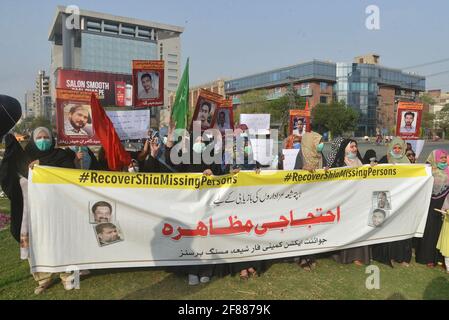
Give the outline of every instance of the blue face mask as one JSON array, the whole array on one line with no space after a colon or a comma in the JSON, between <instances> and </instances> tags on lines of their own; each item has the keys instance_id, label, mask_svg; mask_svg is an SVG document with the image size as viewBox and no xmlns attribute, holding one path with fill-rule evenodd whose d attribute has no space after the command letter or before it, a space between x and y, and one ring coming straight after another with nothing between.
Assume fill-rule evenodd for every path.
<instances>
[{"instance_id":1,"label":"blue face mask","mask_svg":"<svg viewBox=\"0 0 449 320\"><path fill-rule=\"evenodd\" d=\"M401 154L397 154L392 151L390 151L390 155L395 159L399 159L403 157L403 155Z\"/></svg>"},{"instance_id":2,"label":"blue face mask","mask_svg":"<svg viewBox=\"0 0 449 320\"><path fill-rule=\"evenodd\" d=\"M206 149L206 145L203 143L195 143L193 146L193 151L196 153L201 153Z\"/></svg>"},{"instance_id":3,"label":"blue face mask","mask_svg":"<svg viewBox=\"0 0 449 320\"><path fill-rule=\"evenodd\" d=\"M318 144L316 148L317 152L322 152L322 151L324 148L324 143L319 143L321 144Z\"/></svg>"},{"instance_id":4,"label":"blue face mask","mask_svg":"<svg viewBox=\"0 0 449 320\"><path fill-rule=\"evenodd\" d=\"M300 149L301 145L299 142L295 142L297 143L293 143L293 149Z\"/></svg>"},{"instance_id":5,"label":"blue face mask","mask_svg":"<svg viewBox=\"0 0 449 320\"><path fill-rule=\"evenodd\" d=\"M440 170L445 170L448 166L448 164L446 163L438 163L437 166Z\"/></svg>"},{"instance_id":6,"label":"blue face mask","mask_svg":"<svg viewBox=\"0 0 449 320\"><path fill-rule=\"evenodd\" d=\"M46 151L50 150L52 144L50 139L45 139L39 139L35 141L36 147L41 151Z\"/></svg>"},{"instance_id":7,"label":"blue face mask","mask_svg":"<svg viewBox=\"0 0 449 320\"><path fill-rule=\"evenodd\" d=\"M352 152L348 152L347 154L346 152L346 157L349 159L354 160L357 156L357 154Z\"/></svg>"}]
</instances>

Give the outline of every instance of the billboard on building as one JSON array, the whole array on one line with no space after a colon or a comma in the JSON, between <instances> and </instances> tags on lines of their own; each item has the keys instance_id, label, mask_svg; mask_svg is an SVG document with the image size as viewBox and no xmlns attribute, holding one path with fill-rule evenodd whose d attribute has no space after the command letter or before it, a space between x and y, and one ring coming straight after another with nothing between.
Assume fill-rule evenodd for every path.
<instances>
[{"instance_id":1,"label":"billboard on building","mask_svg":"<svg viewBox=\"0 0 449 320\"><path fill-rule=\"evenodd\" d=\"M397 112L396 135L400 137L405 140L415 140L420 138L420 131L422 118L423 104L415 102L399 102Z\"/></svg>"},{"instance_id":2,"label":"billboard on building","mask_svg":"<svg viewBox=\"0 0 449 320\"><path fill-rule=\"evenodd\" d=\"M130 74L122 74L91 71L85 71L69 69L58 69L56 72L56 89L65 89L83 92L95 92L97 95L103 107L114 106L123 106L116 103L120 101L123 94L121 87L116 85L116 83L126 84L124 86L131 86L132 78Z\"/></svg>"},{"instance_id":3,"label":"billboard on building","mask_svg":"<svg viewBox=\"0 0 449 320\"><path fill-rule=\"evenodd\" d=\"M134 105L138 107L147 107L162 106L164 103L164 61L160 60L133 60L133 89Z\"/></svg>"}]
</instances>

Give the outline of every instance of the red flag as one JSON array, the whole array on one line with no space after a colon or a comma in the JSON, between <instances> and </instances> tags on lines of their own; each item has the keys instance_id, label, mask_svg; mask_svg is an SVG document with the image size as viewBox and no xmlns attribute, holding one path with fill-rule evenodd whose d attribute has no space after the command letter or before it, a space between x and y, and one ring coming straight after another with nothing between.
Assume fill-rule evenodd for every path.
<instances>
[{"instance_id":1,"label":"red flag","mask_svg":"<svg viewBox=\"0 0 449 320\"><path fill-rule=\"evenodd\" d=\"M309 110L309 105L307 97L306 100L305 109L306 111Z\"/></svg>"},{"instance_id":2,"label":"red flag","mask_svg":"<svg viewBox=\"0 0 449 320\"><path fill-rule=\"evenodd\" d=\"M119 137L114 128L113 124L100 104L94 93L91 95L91 105L94 131L100 140L105 152L105 156L110 170L116 171L120 171L123 167L127 167L131 162L131 156L124 148L121 143Z\"/></svg>"}]
</instances>

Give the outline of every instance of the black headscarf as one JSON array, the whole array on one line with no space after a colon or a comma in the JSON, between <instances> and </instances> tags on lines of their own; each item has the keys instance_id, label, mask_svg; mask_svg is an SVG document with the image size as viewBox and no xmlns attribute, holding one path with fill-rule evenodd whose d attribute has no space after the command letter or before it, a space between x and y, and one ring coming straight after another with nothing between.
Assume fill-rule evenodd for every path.
<instances>
[{"instance_id":1,"label":"black headscarf","mask_svg":"<svg viewBox=\"0 0 449 320\"><path fill-rule=\"evenodd\" d=\"M367 150L362 160L362 163L365 164L369 164L371 163L370 159L372 158L375 158L376 160L374 161L377 161L377 156L375 150L371 149Z\"/></svg>"},{"instance_id":2,"label":"black headscarf","mask_svg":"<svg viewBox=\"0 0 449 320\"><path fill-rule=\"evenodd\" d=\"M349 144L353 142L357 143L358 142L352 139L344 139L340 144L340 146L336 155L335 160L331 167L334 168L344 167L347 166L345 162L345 150L348 145ZM357 151L357 157L362 163L362 158L360 153L358 149Z\"/></svg>"},{"instance_id":3,"label":"black headscarf","mask_svg":"<svg viewBox=\"0 0 449 320\"><path fill-rule=\"evenodd\" d=\"M74 160L75 158L75 153L69 149L65 149L55 148L55 141L51 134L49 130L43 127L40 127L34 130L32 138L26 146L25 151L28 157L31 161L38 160L40 165L44 165L57 167L68 168L75 168ZM50 149L46 151L42 151L38 149L34 141L35 137L40 131L45 131L49 134L52 144Z\"/></svg>"}]
</instances>

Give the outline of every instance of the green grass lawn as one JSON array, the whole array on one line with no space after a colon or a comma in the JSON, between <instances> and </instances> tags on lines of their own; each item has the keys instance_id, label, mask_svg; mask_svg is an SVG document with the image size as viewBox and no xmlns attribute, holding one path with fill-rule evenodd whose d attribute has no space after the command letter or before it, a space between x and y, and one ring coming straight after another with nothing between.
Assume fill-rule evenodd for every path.
<instances>
[{"instance_id":1,"label":"green grass lawn","mask_svg":"<svg viewBox=\"0 0 449 320\"><path fill-rule=\"evenodd\" d=\"M12 238L8 229L0 232L0 299L184 299L188 300L199 299L373 299L449 299L449 277L442 268L429 269L424 266L413 263L407 268L398 266L393 269L387 266L375 263L380 269L380 289L367 290L364 283L369 274L365 274L365 268L352 265L340 265L329 259L319 259L317 269L311 272L303 271L293 263L278 262L272 264L261 277L242 282L238 277L227 276L222 278L213 278L208 285L188 286L186 277L168 272L160 268L144 268L101 270L92 270L92 274L81 281L81 290L65 291L57 279L54 285L41 295L36 296L33 292L36 285L29 272L28 262L19 260L19 246ZM0 200L0 212L5 212L9 205L6 200Z\"/></svg>"}]
</instances>

